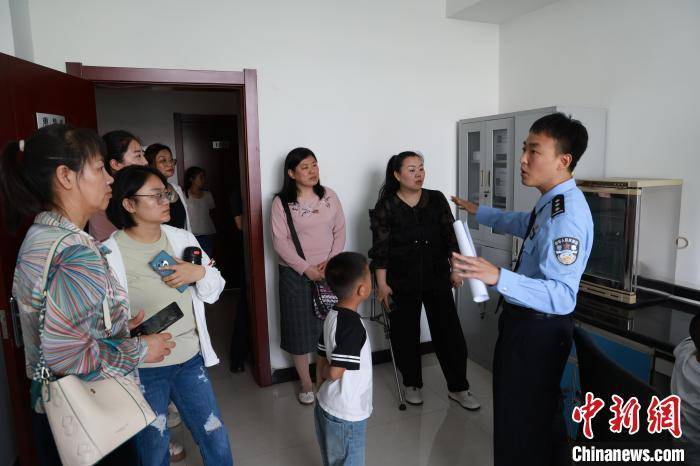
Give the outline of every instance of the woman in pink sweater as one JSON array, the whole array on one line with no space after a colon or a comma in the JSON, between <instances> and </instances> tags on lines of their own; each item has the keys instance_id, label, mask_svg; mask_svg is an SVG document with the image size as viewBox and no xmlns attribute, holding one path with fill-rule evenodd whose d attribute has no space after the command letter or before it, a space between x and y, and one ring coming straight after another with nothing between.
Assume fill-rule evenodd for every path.
<instances>
[{"instance_id":1,"label":"woman in pink sweater","mask_svg":"<svg viewBox=\"0 0 700 466\"><path fill-rule=\"evenodd\" d=\"M284 180L282 188L273 201L271 219L274 247L279 257L279 289L281 324L281 348L291 354L301 382L301 388L298 398L301 404L312 404L315 399L310 375L308 354L314 352L322 327L322 321L314 315L310 282L324 279L325 265L329 259L343 251L345 243L345 219L341 204L335 192L320 184L317 160L313 152L305 148L296 148L287 155L284 167ZM283 202L287 204L304 256L299 255L294 244Z\"/></svg>"}]
</instances>

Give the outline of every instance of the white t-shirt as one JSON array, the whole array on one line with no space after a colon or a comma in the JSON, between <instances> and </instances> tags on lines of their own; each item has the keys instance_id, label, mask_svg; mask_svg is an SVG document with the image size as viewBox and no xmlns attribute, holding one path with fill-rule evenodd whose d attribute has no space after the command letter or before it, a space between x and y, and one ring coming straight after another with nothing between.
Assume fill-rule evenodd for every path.
<instances>
[{"instance_id":1,"label":"white t-shirt","mask_svg":"<svg viewBox=\"0 0 700 466\"><path fill-rule=\"evenodd\" d=\"M215 207L215 203L211 194L209 191L203 191L203 196L198 199L191 195L185 199L187 204L187 211L191 226L191 231L195 236L215 234L216 230L210 215L210 210Z\"/></svg>"},{"instance_id":2,"label":"white t-shirt","mask_svg":"<svg viewBox=\"0 0 700 466\"><path fill-rule=\"evenodd\" d=\"M691 338L687 338L675 348L674 353L676 359L671 380L671 392L681 398L681 425L683 434L681 440L688 442L692 445L700 445L700 363L696 357L698 351Z\"/></svg>"},{"instance_id":3,"label":"white t-shirt","mask_svg":"<svg viewBox=\"0 0 700 466\"><path fill-rule=\"evenodd\" d=\"M322 333L318 343L318 355L327 358L331 366L342 367L346 369L341 378L335 381L327 380L322 384L317 395L317 400L321 408L331 415L344 420L353 422L365 420L372 414L372 360L370 344L364 325L358 313L348 309L337 307L330 311L325 320Z\"/></svg>"}]
</instances>

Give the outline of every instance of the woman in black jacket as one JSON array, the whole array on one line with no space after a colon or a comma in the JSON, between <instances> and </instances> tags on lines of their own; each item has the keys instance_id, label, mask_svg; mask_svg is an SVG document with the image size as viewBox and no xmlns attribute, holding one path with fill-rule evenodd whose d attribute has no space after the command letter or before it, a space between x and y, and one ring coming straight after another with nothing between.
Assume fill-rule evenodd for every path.
<instances>
[{"instance_id":1,"label":"woman in black jacket","mask_svg":"<svg viewBox=\"0 0 700 466\"><path fill-rule=\"evenodd\" d=\"M369 253L377 282L377 298L390 308L391 337L397 364L403 376L407 403L417 405L422 404L421 388L422 384L420 346L420 313L424 304L434 348L447 382L450 397L466 409L475 410L481 406L470 392L466 376L467 350L451 288L461 286L462 280L450 270L451 252L459 250L453 228L454 217L445 196L439 191L423 189L425 174L422 156L414 152L403 152L390 158L387 166L386 178L371 218L373 245Z\"/></svg>"}]
</instances>

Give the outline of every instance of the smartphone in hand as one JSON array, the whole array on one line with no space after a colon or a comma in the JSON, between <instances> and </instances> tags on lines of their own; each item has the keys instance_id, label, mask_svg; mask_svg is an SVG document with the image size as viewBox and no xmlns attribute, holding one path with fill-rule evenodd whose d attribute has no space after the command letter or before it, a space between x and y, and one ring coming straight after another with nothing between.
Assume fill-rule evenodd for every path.
<instances>
[{"instance_id":1,"label":"smartphone in hand","mask_svg":"<svg viewBox=\"0 0 700 466\"><path fill-rule=\"evenodd\" d=\"M149 263L149 264L153 270L163 277L165 277L175 272L171 270L164 270L163 268L168 266L177 264L177 261L165 251L161 250ZM182 285L176 288L179 292L183 293L187 289L188 285Z\"/></svg>"},{"instance_id":2,"label":"smartphone in hand","mask_svg":"<svg viewBox=\"0 0 700 466\"><path fill-rule=\"evenodd\" d=\"M165 307L133 329L131 331L131 336L134 337L144 335L149 335L159 333L166 329L183 317L184 315L182 311L179 307L176 302L173 302Z\"/></svg>"}]
</instances>

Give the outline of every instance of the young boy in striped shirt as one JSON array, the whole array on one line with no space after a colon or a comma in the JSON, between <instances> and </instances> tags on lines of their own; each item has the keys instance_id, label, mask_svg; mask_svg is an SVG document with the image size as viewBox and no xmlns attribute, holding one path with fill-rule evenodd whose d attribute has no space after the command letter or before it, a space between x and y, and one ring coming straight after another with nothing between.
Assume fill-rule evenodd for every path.
<instances>
[{"instance_id":1,"label":"young boy in striped shirt","mask_svg":"<svg viewBox=\"0 0 700 466\"><path fill-rule=\"evenodd\" d=\"M316 431L324 466L350 465L355 466L364 466L366 422L372 412L372 367L370 343L363 323L357 311L359 305L371 295L371 276L366 258L359 253L345 252L332 258L326 266L325 277L329 286L339 299L338 304L327 315L318 344L318 355L316 368L318 388L315 416Z\"/></svg>"}]
</instances>

